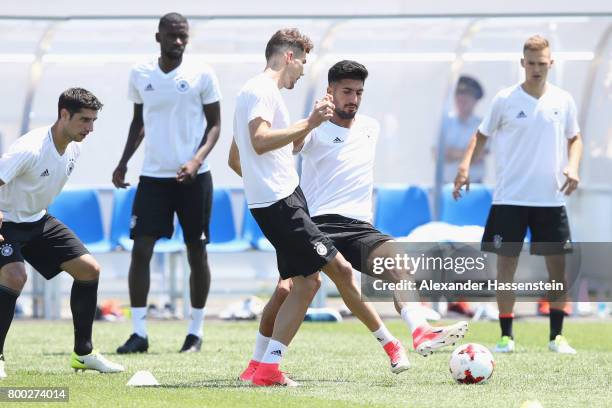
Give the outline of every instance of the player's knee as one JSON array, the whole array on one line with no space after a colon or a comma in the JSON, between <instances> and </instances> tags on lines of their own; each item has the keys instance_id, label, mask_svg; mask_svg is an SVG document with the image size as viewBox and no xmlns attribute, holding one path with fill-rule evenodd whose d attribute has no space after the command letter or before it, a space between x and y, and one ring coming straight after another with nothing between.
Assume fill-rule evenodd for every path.
<instances>
[{"instance_id":1,"label":"player's knee","mask_svg":"<svg viewBox=\"0 0 612 408\"><path fill-rule=\"evenodd\" d=\"M293 285L292 280L290 279L286 279L278 282L276 289L279 295L286 297L290 292Z\"/></svg>"},{"instance_id":2,"label":"player's knee","mask_svg":"<svg viewBox=\"0 0 612 408\"><path fill-rule=\"evenodd\" d=\"M509 269L499 268L497 272L497 279L504 282L508 281L512 281L514 278L515 271Z\"/></svg>"},{"instance_id":3,"label":"player's knee","mask_svg":"<svg viewBox=\"0 0 612 408\"><path fill-rule=\"evenodd\" d=\"M91 262L88 262L82 269L79 274L79 280L89 281L91 280L95 280L99 279L100 274L101 270L101 266L95 261Z\"/></svg>"},{"instance_id":4,"label":"player's knee","mask_svg":"<svg viewBox=\"0 0 612 408\"><path fill-rule=\"evenodd\" d=\"M18 266L16 267L6 267L1 269L2 279L3 285L15 291L20 292L26 284L27 279L27 275L23 267Z\"/></svg>"},{"instance_id":5,"label":"player's knee","mask_svg":"<svg viewBox=\"0 0 612 408\"><path fill-rule=\"evenodd\" d=\"M403 279L406 279L407 277L404 271L402 271L397 269L393 269L389 271L389 274L388 279L392 282L399 282Z\"/></svg>"},{"instance_id":6,"label":"player's knee","mask_svg":"<svg viewBox=\"0 0 612 408\"><path fill-rule=\"evenodd\" d=\"M348 284L352 284L354 282L354 278L352 266L348 261L343 261L338 265L337 272L338 276L340 280Z\"/></svg>"},{"instance_id":7,"label":"player's knee","mask_svg":"<svg viewBox=\"0 0 612 408\"><path fill-rule=\"evenodd\" d=\"M132 252L132 262L143 262L148 263L150 260L152 255L154 243L152 244L146 241L140 241L136 240L133 247Z\"/></svg>"},{"instance_id":8,"label":"player's knee","mask_svg":"<svg viewBox=\"0 0 612 408\"><path fill-rule=\"evenodd\" d=\"M321 286L322 282L321 277L319 273L317 273L310 276L306 279L307 283L307 287L311 294L314 296Z\"/></svg>"},{"instance_id":9,"label":"player's knee","mask_svg":"<svg viewBox=\"0 0 612 408\"><path fill-rule=\"evenodd\" d=\"M202 262L207 260L207 252L204 244L200 241L196 242L186 244L188 258L190 262Z\"/></svg>"}]
</instances>

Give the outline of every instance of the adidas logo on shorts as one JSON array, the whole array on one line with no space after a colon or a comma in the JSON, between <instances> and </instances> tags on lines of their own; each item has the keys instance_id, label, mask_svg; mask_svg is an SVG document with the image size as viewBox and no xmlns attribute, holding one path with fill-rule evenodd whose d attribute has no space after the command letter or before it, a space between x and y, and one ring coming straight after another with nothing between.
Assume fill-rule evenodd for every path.
<instances>
[{"instance_id":1,"label":"adidas logo on shorts","mask_svg":"<svg viewBox=\"0 0 612 408\"><path fill-rule=\"evenodd\" d=\"M521 110L516 117L518 119L526 118L527 116L524 111Z\"/></svg>"},{"instance_id":2,"label":"adidas logo on shorts","mask_svg":"<svg viewBox=\"0 0 612 408\"><path fill-rule=\"evenodd\" d=\"M344 141L338 137L336 137L333 141L333 143L343 143Z\"/></svg>"},{"instance_id":3,"label":"adidas logo on shorts","mask_svg":"<svg viewBox=\"0 0 612 408\"><path fill-rule=\"evenodd\" d=\"M46 177L50 175L49 171L47 170L49 169L45 169L40 175L40 177Z\"/></svg>"},{"instance_id":4,"label":"adidas logo on shorts","mask_svg":"<svg viewBox=\"0 0 612 408\"><path fill-rule=\"evenodd\" d=\"M281 350L275 350L273 351L269 354L275 355L281 357L282 357L282 353Z\"/></svg>"},{"instance_id":5,"label":"adidas logo on shorts","mask_svg":"<svg viewBox=\"0 0 612 408\"><path fill-rule=\"evenodd\" d=\"M154 91L154 89L152 85L152 84L149 83L145 88L144 90L147 91Z\"/></svg>"}]
</instances>

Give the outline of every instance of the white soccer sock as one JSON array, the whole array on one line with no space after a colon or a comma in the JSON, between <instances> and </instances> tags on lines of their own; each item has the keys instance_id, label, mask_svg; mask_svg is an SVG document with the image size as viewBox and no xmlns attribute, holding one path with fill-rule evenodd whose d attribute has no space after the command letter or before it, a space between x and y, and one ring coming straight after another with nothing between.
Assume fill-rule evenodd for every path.
<instances>
[{"instance_id":1,"label":"white soccer sock","mask_svg":"<svg viewBox=\"0 0 612 408\"><path fill-rule=\"evenodd\" d=\"M131 307L131 315L134 333L135 333L141 337L146 338L147 336L146 321L147 307Z\"/></svg>"},{"instance_id":2,"label":"white soccer sock","mask_svg":"<svg viewBox=\"0 0 612 408\"><path fill-rule=\"evenodd\" d=\"M384 324L381 324L380 328L377 330L372 332L372 333L375 337L383 346L390 342L391 342L397 339L389 332L389 331Z\"/></svg>"},{"instance_id":3,"label":"white soccer sock","mask_svg":"<svg viewBox=\"0 0 612 408\"><path fill-rule=\"evenodd\" d=\"M419 327L424 325L428 326L427 320L425 319L424 315L420 309L420 305L417 303L407 303L402 307L401 312L401 317L408 326L412 334Z\"/></svg>"},{"instance_id":4,"label":"white soccer sock","mask_svg":"<svg viewBox=\"0 0 612 408\"><path fill-rule=\"evenodd\" d=\"M273 339L270 339L263 358L262 363L271 364L280 364L281 360L285 355L288 347L279 342Z\"/></svg>"},{"instance_id":5,"label":"white soccer sock","mask_svg":"<svg viewBox=\"0 0 612 408\"><path fill-rule=\"evenodd\" d=\"M257 334L255 346L252 358L253 361L261 362L265 354L268 345L271 338L263 335L258 331Z\"/></svg>"},{"instance_id":6,"label":"white soccer sock","mask_svg":"<svg viewBox=\"0 0 612 408\"><path fill-rule=\"evenodd\" d=\"M203 334L203 322L205 315L205 308L197 308L191 307L191 319L188 328L188 334L192 334L201 338Z\"/></svg>"}]
</instances>

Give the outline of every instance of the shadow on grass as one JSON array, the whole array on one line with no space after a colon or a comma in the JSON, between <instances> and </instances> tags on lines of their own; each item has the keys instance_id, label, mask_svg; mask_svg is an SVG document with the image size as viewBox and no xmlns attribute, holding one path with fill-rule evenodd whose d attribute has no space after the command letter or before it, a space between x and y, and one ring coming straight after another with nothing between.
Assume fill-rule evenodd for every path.
<instances>
[{"instance_id":1,"label":"shadow on grass","mask_svg":"<svg viewBox=\"0 0 612 408\"><path fill-rule=\"evenodd\" d=\"M190 382L184 382L172 384L163 384L157 387L158 388L178 389L189 388L212 388L225 389L248 388L253 386L242 382L238 380L228 379L215 379L211 380Z\"/></svg>"},{"instance_id":2,"label":"shadow on grass","mask_svg":"<svg viewBox=\"0 0 612 408\"><path fill-rule=\"evenodd\" d=\"M153 352L149 351L145 353L134 353L120 354L114 351L99 351L105 356L120 356L124 357L129 356L134 356L161 355L165 356L169 354L165 352L157 352L153 351ZM45 356L70 356L72 351L54 352L44 352L43 350L42 355Z\"/></svg>"},{"instance_id":3,"label":"shadow on grass","mask_svg":"<svg viewBox=\"0 0 612 408\"><path fill-rule=\"evenodd\" d=\"M215 379L211 380L191 382L185 382L173 384L163 384L157 387L158 388L180 389L183 388L200 388L223 389L258 389L262 388L238 380L228 379ZM351 383L351 381L341 380L303 380L295 379L299 384L310 387L313 386L320 386Z\"/></svg>"}]
</instances>

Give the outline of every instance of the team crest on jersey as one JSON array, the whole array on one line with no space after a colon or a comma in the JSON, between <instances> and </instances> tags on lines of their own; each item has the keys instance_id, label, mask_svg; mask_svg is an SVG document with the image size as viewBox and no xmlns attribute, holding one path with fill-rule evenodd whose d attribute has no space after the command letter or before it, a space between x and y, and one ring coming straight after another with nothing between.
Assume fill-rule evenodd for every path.
<instances>
[{"instance_id":1,"label":"team crest on jersey","mask_svg":"<svg viewBox=\"0 0 612 408\"><path fill-rule=\"evenodd\" d=\"M70 176L74 169L75 165L75 161L74 159L70 159L67 165L66 170L66 175L69 176Z\"/></svg>"},{"instance_id":2,"label":"team crest on jersey","mask_svg":"<svg viewBox=\"0 0 612 408\"><path fill-rule=\"evenodd\" d=\"M188 91L190 88L189 82L188 81L184 79L181 79L177 81L177 89L180 93L184 93Z\"/></svg>"},{"instance_id":3,"label":"team crest on jersey","mask_svg":"<svg viewBox=\"0 0 612 408\"><path fill-rule=\"evenodd\" d=\"M13 249L11 244L5 244L1 246L0 253L2 256L7 257L11 256L13 253Z\"/></svg>"},{"instance_id":4,"label":"team crest on jersey","mask_svg":"<svg viewBox=\"0 0 612 408\"><path fill-rule=\"evenodd\" d=\"M319 242L315 244L315 249L318 255L323 256L327 255L328 251L326 246L321 242Z\"/></svg>"},{"instance_id":5,"label":"team crest on jersey","mask_svg":"<svg viewBox=\"0 0 612 408\"><path fill-rule=\"evenodd\" d=\"M503 237L500 235L496 234L493 238L493 242L494 246L496 249L500 249L502 246Z\"/></svg>"}]
</instances>

